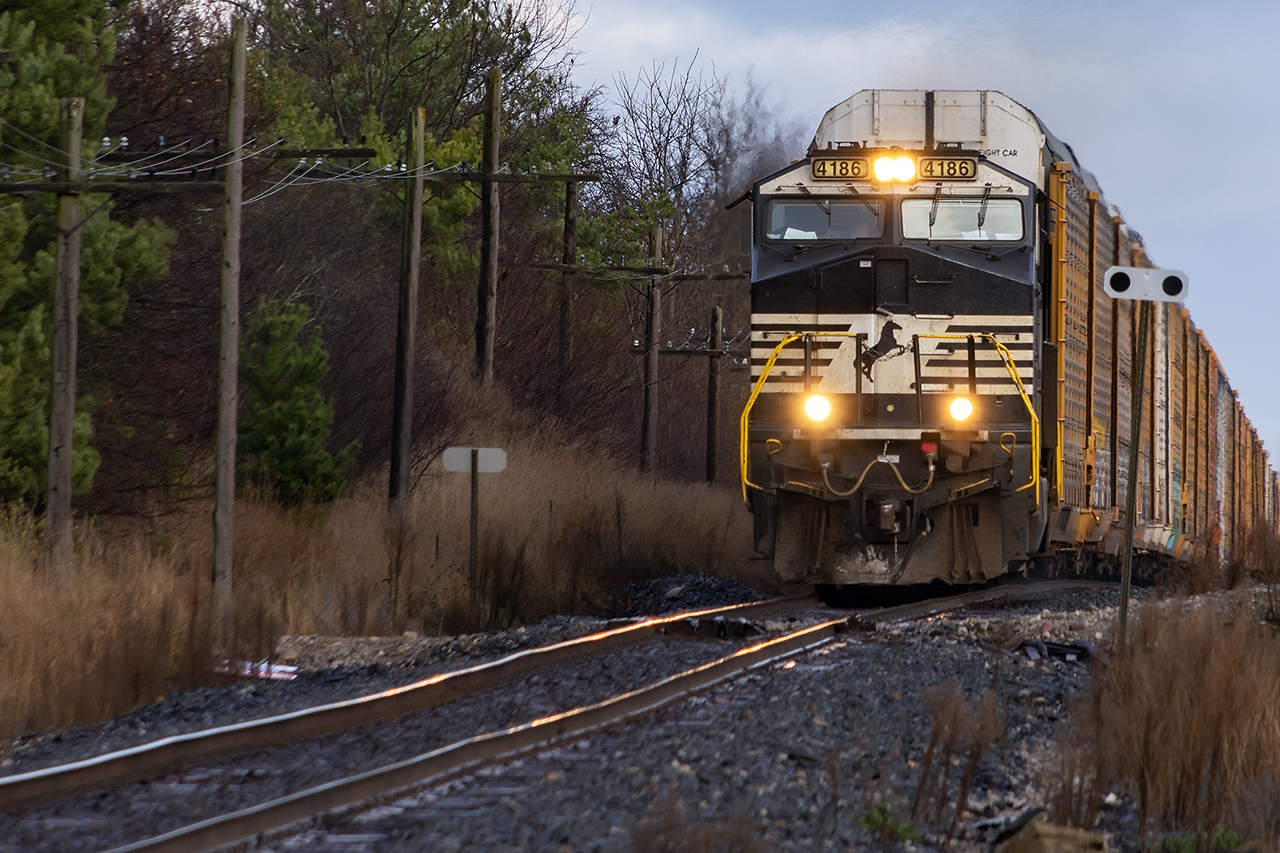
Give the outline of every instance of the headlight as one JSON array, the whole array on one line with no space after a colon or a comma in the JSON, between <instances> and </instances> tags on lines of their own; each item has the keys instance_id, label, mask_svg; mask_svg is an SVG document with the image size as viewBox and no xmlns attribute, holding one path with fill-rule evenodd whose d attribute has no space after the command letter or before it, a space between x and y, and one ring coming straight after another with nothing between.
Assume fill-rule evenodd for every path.
<instances>
[{"instance_id":1,"label":"headlight","mask_svg":"<svg viewBox=\"0 0 1280 853\"><path fill-rule=\"evenodd\" d=\"M807 415L814 421L823 421L830 413L830 402L824 397L816 394L809 397L805 402L805 410Z\"/></svg>"},{"instance_id":2,"label":"headlight","mask_svg":"<svg viewBox=\"0 0 1280 853\"><path fill-rule=\"evenodd\" d=\"M915 161L909 157L892 157L886 156L877 159L874 164L874 173L877 180L881 182L897 181L902 182L908 182L915 177L916 170Z\"/></svg>"},{"instance_id":3,"label":"headlight","mask_svg":"<svg viewBox=\"0 0 1280 853\"><path fill-rule=\"evenodd\" d=\"M950 413L953 419L960 421L966 420L973 413L973 405L966 397L958 397L951 402L950 409Z\"/></svg>"}]
</instances>

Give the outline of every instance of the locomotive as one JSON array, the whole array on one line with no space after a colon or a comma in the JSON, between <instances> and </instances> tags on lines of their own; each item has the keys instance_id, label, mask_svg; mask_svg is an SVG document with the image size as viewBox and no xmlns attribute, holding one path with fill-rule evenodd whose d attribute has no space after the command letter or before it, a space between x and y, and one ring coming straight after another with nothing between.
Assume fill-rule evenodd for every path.
<instances>
[{"instance_id":1,"label":"locomotive","mask_svg":"<svg viewBox=\"0 0 1280 853\"><path fill-rule=\"evenodd\" d=\"M1136 303L1111 299L1102 288L1108 266L1150 267L1140 238L1105 200L1094 178L1032 112L998 91L864 90L826 112L804 157L752 186L751 392L740 422L740 473L744 500L752 511L756 551L772 560L783 582L833 589L863 585L982 584L1042 561L1104 571L1117 564L1127 489L1137 488L1134 548L1163 561L1238 560L1259 524L1275 530L1277 478L1212 349L1180 304L1156 303L1146 364L1135 365ZM1127 470L1133 417L1141 418L1139 470ZM1134 371L1145 370L1146 395L1134 405Z\"/></svg>"}]
</instances>

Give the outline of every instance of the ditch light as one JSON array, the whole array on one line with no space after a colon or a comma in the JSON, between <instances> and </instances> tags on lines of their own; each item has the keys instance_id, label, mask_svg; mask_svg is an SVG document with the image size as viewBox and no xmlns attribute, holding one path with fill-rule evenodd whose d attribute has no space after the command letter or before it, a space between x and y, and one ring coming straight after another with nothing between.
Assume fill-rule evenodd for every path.
<instances>
[{"instance_id":1,"label":"ditch light","mask_svg":"<svg viewBox=\"0 0 1280 853\"><path fill-rule=\"evenodd\" d=\"M814 421L821 421L827 418L831 411L831 407L829 401L821 395L814 394L807 398L804 405L805 411L809 418Z\"/></svg>"}]
</instances>

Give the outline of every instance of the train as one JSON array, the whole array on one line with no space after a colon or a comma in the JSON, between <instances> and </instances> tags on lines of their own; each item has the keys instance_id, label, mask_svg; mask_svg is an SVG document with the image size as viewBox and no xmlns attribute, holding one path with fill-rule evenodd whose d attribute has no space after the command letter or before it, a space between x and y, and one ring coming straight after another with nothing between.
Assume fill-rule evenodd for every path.
<instances>
[{"instance_id":1,"label":"train","mask_svg":"<svg viewBox=\"0 0 1280 853\"><path fill-rule=\"evenodd\" d=\"M1143 243L1074 155L1030 110L998 91L863 90L826 111L805 156L751 185L751 391L740 420L740 475L743 498L752 513L755 552L772 560L781 582L838 591L876 585L989 584L1039 568L1107 574L1119 565L1128 489L1136 488L1133 547L1146 566L1207 565L1223 569L1246 558L1257 530L1275 532L1279 486L1270 459L1205 335L1177 302L1153 302L1146 359L1136 365L1139 302L1109 297L1103 286L1108 267L1152 268ZM1128 469L1134 417L1140 418L1138 466ZM1135 403L1133 386L1140 369L1147 391Z\"/></svg>"}]
</instances>

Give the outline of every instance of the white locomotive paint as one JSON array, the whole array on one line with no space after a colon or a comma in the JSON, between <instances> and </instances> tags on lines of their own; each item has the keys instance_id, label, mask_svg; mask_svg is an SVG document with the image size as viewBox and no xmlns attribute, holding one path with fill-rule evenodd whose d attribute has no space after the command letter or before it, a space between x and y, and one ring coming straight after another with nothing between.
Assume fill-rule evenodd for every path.
<instances>
[{"instance_id":1,"label":"white locomotive paint","mask_svg":"<svg viewBox=\"0 0 1280 853\"><path fill-rule=\"evenodd\" d=\"M1045 143L1045 135L1038 120L1032 112L1002 93L994 91L952 91L934 90L934 143L959 143L965 150L977 150L994 162L1032 181L1043 189L1041 152ZM864 144L873 148L898 147L916 151L924 149L925 95L924 90L864 90L828 110L820 123L812 146L817 149L852 143Z\"/></svg>"},{"instance_id":2,"label":"white locomotive paint","mask_svg":"<svg viewBox=\"0 0 1280 853\"><path fill-rule=\"evenodd\" d=\"M1033 381L1032 362L1033 333L1032 318L1025 315L961 315L947 318L873 314L825 314L820 315L822 328L816 328L813 314L755 314L755 325L785 325L797 332L815 331L815 342L828 345L814 348L810 388L827 393L856 393L860 371L862 393L914 394L915 375L914 335L966 335L970 329L1002 329L994 337L1009 349L1023 383L1029 391ZM968 342L962 338L924 338L920 340L921 375L942 381L921 383L923 394L968 392ZM1016 389L999 354L983 339L976 340L975 375L979 394L1016 394ZM804 391L803 342L796 341L783 350L762 393L794 393ZM757 330L752 332L752 379L757 382L767 359L786 333ZM821 337L822 331L863 334L864 347L860 361L854 337Z\"/></svg>"}]
</instances>

